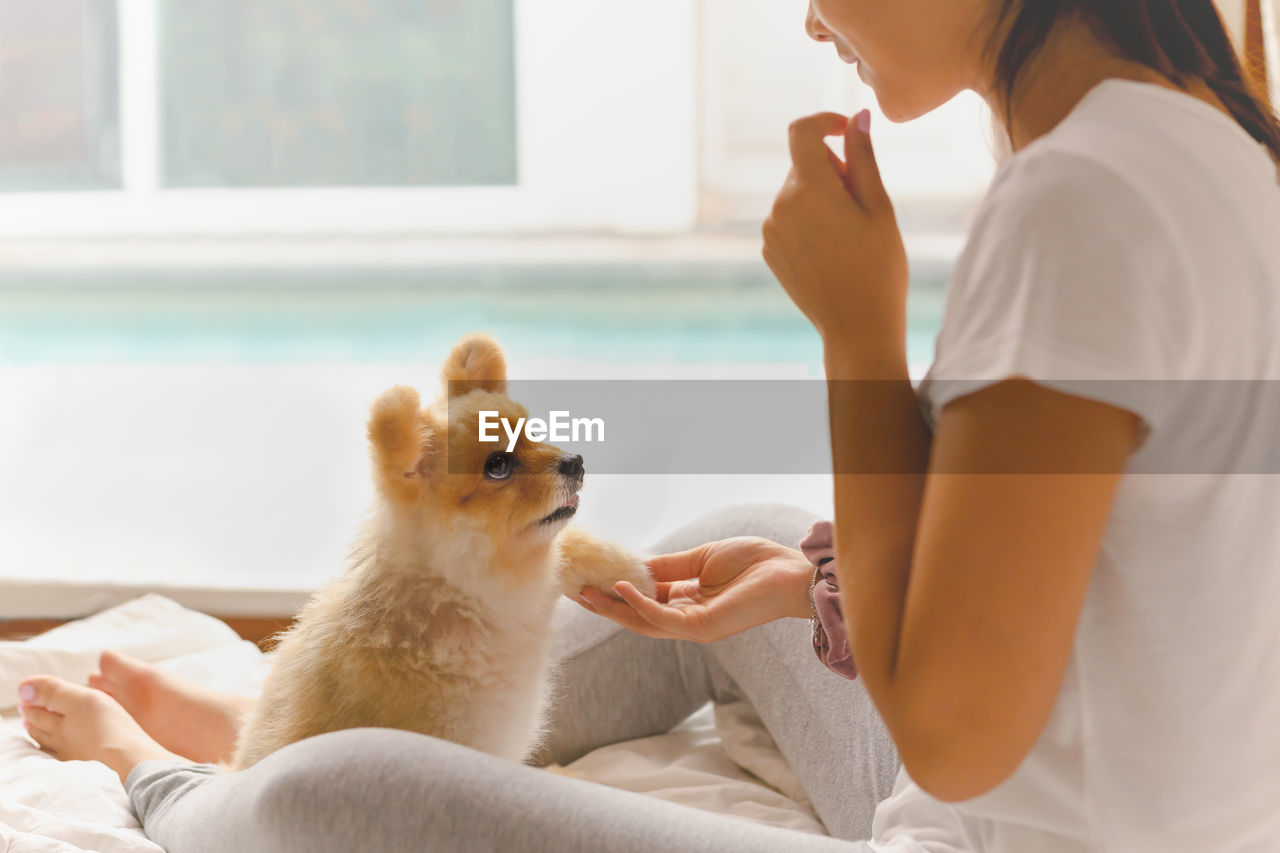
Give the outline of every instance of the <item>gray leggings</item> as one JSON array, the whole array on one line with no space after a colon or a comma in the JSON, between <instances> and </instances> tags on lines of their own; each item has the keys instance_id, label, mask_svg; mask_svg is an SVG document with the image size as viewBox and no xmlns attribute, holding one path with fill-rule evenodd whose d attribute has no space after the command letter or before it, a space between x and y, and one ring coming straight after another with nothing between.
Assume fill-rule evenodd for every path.
<instances>
[{"instance_id":1,"label":"gray leggings","mask_svg":"<svg viewBox=\"0 0 1280 853\"><path fill-rule=\"evenodd\" d=\"M866 851L874 808L890 793L899 766L895 748L859 681L848 681L826 670L813 656L807 621L787 618L708 645L644 638L564 600L557 611L564 685L550 715L550 737L538 760L565 764L601 745L665 732L710 699L719 702L750 700L789 762L833 838L760 825L513 764L440 739L391 729L355 729L319 736L285 747L244 772L223 775L210 766L161 761L140 764L125 785L147 834L171 853L281 853L285 851L527 851L635 853L729 850L745 852ZM656 545L655 552L670 552L731 535L760 535L794 547L814 518L803 511L778 505L729 508L697 520Z\"/></svg>"}]
</instances>

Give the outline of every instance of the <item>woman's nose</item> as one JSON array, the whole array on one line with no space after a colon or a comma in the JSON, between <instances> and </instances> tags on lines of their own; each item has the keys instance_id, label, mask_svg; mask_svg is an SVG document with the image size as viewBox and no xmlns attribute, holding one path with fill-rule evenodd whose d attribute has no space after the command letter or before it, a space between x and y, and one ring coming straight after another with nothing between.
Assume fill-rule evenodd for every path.
<instances>
[{"instance_id":1,"label":"woman's nose","mask_svg":"<svg viewBox=\"0 0 1280 853\"><path fill-rule=\"evenodd\" d=\"M806 31L810 38L820 42L828 42L833 40L833 36L822 24L813 8L812 4L810 4L806 15L805 26Z\"/></svg>"}]
</instances>

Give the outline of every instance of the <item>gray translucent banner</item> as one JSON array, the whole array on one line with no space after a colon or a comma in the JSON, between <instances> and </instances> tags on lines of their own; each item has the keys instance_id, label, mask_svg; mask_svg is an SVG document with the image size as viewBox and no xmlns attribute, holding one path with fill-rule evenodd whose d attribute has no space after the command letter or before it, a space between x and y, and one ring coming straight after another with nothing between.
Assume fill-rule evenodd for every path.
<instances>
[{"instance_id":1,"label":"gray translucent banner","mask_svg":"<svg viewBox=\"0 0 1280 853\"><path fill-rule=\"evenodd\" d=\"M485 447L505 452L513 430L583 457L587 473L620 474L903 474L874 458L859 461L852 470L832 471L827 408L832 395L845 395L858 406L902 405L902 386L875 381L833 382L812 380L523 380L509 382L507 395L543 424L489 418ZM1143 420L1143 437L1127 468L1133 474L1280 474L1280 380L1158 381L1154 380L1056 381L1039 383L1063 392L1136 412ZM928 401L948 401L973 393L991 382L963 380L931 380L916 400L918 412L930 412ZM991 469L947 473L994 474L1099 474L1058 458L1032 471L1026 463L993 463ZM459 473L463 455L451 452L456 441L479 441L479 428L475 437L468 431L450 431L450 470ZM451 420L466 405L465 398L455 392L450 399Z\"/></svg>"}]
</instances>

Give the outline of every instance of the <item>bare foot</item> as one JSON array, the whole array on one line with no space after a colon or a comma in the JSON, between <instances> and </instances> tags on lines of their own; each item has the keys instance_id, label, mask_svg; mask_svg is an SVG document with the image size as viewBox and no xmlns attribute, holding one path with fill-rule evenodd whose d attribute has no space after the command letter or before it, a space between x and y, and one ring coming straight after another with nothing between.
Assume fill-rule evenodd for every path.
<instances>
[{"instance_id":1,"label":"bare foot","mask_svg":"<svg viewBox=\"0 0 1280 853\"><path fill-rule=\"evenodd\" d=\"M254 700L244 696L216 692L184 682L144 662L117 652L107 651L100 656L99 672L90 676L89 685L113 697L155 741L166 749L195 761L214 763L232 758L242 720L253 706Z\"/></svg>"},{"instance_id":2,"label":"bare foot","mask_svg":"<svg viewBox=\"0 0 1280 853\"><path fill-rule=\"evenodd\" d=\"M19 689L20 709L28 733L47 751L61 760L89 760L101 762L117 773L123 785L131 770L139 763L155 759L180 759L150 738L119 703L100 691L75 685L53 676L37 676L23 681Z\"/></svg>"}]
</instances>

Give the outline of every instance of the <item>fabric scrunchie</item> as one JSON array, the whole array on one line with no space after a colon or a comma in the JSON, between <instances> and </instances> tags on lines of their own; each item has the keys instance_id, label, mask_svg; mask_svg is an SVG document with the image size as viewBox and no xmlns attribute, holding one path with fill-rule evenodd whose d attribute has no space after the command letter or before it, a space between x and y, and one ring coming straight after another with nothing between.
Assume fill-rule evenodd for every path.
<instances>
[{"instance_id":1,"label":"fabric scrunchie","mask_svg":"<svg viewBox=\"0 0 1280 853\"><path fill-rule=\"evenodd\" d=\"M834 547L834 527L831 521L821 521L814 524L800 543L800 551L815 568L816 578L812 591L814 611L812 645L819 659L828 669L848 679L855 679L858 673L850 650L848 633L843 620L839 598Z\"/></svg>"}]
</instances>

